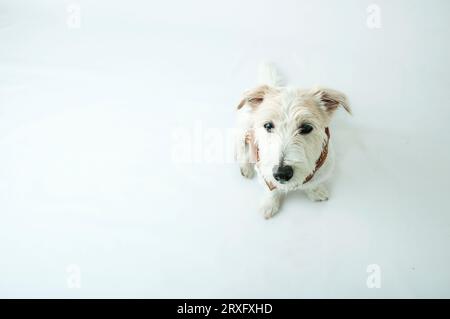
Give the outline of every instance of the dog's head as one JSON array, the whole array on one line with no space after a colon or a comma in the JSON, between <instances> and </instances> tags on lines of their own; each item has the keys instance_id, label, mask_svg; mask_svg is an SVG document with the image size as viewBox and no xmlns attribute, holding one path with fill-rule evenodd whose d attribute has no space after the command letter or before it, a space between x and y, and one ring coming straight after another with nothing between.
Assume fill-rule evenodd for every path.
<instances>
[{"instance_id":1,"label":"dog's head","mask_svg":"<svg viewBox=\"0 0 450 319\"><path fill-rule=\"evenodd\" d=\"M329 124L332 115L337 108L341 106L350 113L348 101L343 93L331 89L319 88L310 90L282 87L272 87L264 85L245 92L244 97L237 109L249 106L252 119L255 141L259 149L259 169L265 180L269 181L281 190L293 190L302 184L306 177L314 171L316 163L322 152L323 147L327 140L325 129Z\"/></svg>"}]
</instances>

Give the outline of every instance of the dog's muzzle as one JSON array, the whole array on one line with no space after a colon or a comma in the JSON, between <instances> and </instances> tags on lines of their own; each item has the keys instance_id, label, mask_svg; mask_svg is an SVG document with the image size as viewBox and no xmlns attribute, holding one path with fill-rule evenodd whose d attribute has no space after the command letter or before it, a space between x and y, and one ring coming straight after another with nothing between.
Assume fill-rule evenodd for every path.
<instances>
[{"instance_id":1,"label":"dog's muzzle","mask_svg":"<svg viewBox=\"0 0 450 319\"><path fill-rule=\"evenodd\" d=\"M308 183L314 176L317 171L322 167L327 158L328 152L328 146L330 138L330 132L328 127L325 127L325 133L327 138L319 158L317 159L315 169L304 179L303 184ZM245 134L245 143L250 146L250 162L256 164L254 168L258 169L259 160L260 162L258 145L256 144L253 130L251 130ZM281 168L276 166L273 171L273 176L278 182L282 184L286 182L293 177L293 171L292 167L288 166L282 166L281 175L277 173ZM270 191L276 189L276 186L271 182L264 179ZM284 182L281 181L284 179Z\"/></svg>"}]
</instances>

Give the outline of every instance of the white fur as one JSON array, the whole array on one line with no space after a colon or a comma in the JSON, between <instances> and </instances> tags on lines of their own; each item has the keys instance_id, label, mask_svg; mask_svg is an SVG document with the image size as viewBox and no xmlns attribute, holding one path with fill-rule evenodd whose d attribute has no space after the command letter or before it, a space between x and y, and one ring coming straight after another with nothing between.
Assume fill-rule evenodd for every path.
<instances>
[{"instance_id":1,"label":"white fur","mask_svg":"<svg viewBox=\"0 0 450 319\"><path fill-rule=\"evenodd\" d=\"M256 170L263 186L266 190L266 194L261 205L261 210L265 217L269 218L278 212L284 194L298 189L304 190L310 199L316 201L328 200L329 195L324 183L331 175L334 164L334 154L331 140L328 147L328 156L323 164L310 181L304 184L305 178L313 172L327 140L325 129L329 124L333 113L339 105L351 112L345 95L335 90L317 88L309 90L281 86L282 79L275 67L271 64L262 64L259 70L259 87L245 92L244 97L239 107L237 119L239 131L236 142L236 153L240 166L241 172L244 177L251 178ZM273 167L281 164L293 167L294 175L290 180L284 183L278 182L273 175ZM250 131L253 135L255 142L258 146L260 159L257 165L251 162L249 146L245 142L245 137ZM313 131L308 134L299 134L299 128L304 122L313 126ZM267 122L274 123L274 129L269 133L264 127ZM269 191L266 183L270 183L276 186L275 190Z\"/></svg>"},{"instance_id":2,"label":"white fur","mask_svg":"<svg viewBox=\"0 0 450 319\"><path fill-rule=\"evenodd\" d=\"M262 63L259 65L258 72L258 84L261 85L268 85L278 87L283 85L283 82L282 77L276 67L271 63Z\"/></svg>"}]
</instances>

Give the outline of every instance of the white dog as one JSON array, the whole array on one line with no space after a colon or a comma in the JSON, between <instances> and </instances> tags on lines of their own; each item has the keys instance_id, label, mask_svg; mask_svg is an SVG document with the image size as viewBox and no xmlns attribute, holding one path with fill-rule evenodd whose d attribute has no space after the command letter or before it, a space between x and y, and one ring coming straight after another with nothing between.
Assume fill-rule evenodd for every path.
<instances>
[{"instance_id":1,"label":"white dog","mask_svg":"<svg viewBox=\"0 0 450 319\"><path fill-rule=\"evenodd\" d=\"M261 207L262 212L267 219L279 211L283 194L298 189L304 190L310 199L316 201L328 200L328 191L323 182L330 177L334 162L334 156L331 146L329 124L334 111L340 106L350 113L350 109L347 99L343 93L331 89L319 88L308 90L281 86L281 79L275 68L268 63L261 66L259 79L260 85L253 89L245 92L242 100L238 106L238 123L239 131L236 144L236 157L240 164L241 173L244 177L252 178L256 170L267 192Z\"/></svg>"}]
</instances>

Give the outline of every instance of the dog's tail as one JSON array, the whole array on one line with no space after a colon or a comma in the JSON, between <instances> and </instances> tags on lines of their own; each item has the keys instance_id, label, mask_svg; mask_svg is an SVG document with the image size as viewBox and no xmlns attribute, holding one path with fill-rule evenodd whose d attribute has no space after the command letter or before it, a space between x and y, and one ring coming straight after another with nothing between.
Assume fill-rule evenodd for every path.
<instances>
[{"instance_id":1,"label":"dog's tail","mask_svg":"<svg viewBox=\"0 0 450 319\"><path fill-rule=\"evenodd\" d=\"M283 85L283 81L282 77L273 63L264 62L259 65L258 76L258 84L261 85L277 86L281 86Z\"/></svg>"}]
</instances>

